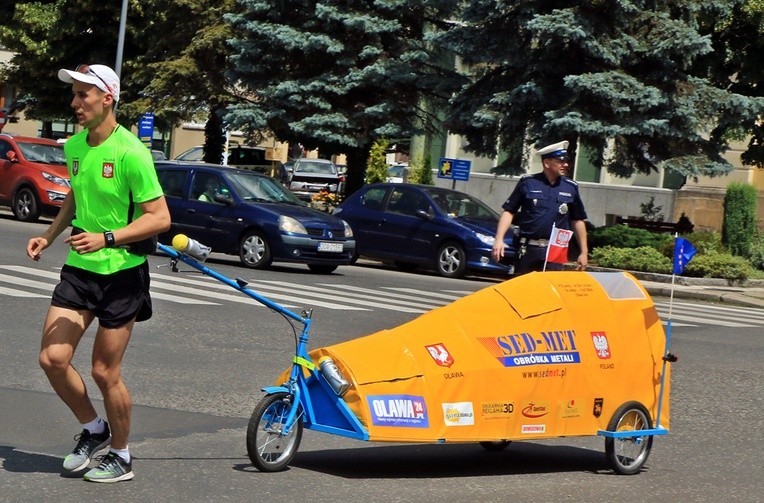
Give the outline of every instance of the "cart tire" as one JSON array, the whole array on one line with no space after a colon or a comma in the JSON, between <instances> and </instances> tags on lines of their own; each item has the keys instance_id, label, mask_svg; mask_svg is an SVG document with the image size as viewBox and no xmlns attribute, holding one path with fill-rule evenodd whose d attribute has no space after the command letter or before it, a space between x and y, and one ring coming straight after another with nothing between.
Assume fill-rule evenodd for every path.
<instances>
[{"instance_id":1,"label":"cart tire","mask_svg":"<svg viewBox=\"0 0 764 503\"><path fill-rule=\"evenodd\" d=\"M653 438L652 434L634 437L617 438L605 437L605 450L607 459L616 473L626 475L636 474L641 470L648 458L652 446ZM608 427L608 431L632 431L652 428L652 424L649 412L640 402L632 401L620 406L613 415Z\"/></svg>"},{"instance_id":2,"label":"cart tire","mask_svg":"<svg viewBox=\"0 0 764 503\"><path fill-rule=\"evenodd\" d=\"M268 395L262 398L253 411L247 430L247 450L249 458L255 467L264 472L274 472L284 470L297 452L301 440L303 429L302 417L298 418L291 432L285 436L280 435L292 404L291 397L288 393L282 392Z\"/></svg>"},{"instance_id":3,"label":"cart tire","mask_svg":"<svg viewBox=\"0 0 764 503\"><path fill-rule=\"evenodd\" d=\"M501 440L499 441L487 441L479 442L479 445L488 451L493 452L498 452L503 450L510 445L511 441L507 440Z\"/></svg>"}]
</instances>

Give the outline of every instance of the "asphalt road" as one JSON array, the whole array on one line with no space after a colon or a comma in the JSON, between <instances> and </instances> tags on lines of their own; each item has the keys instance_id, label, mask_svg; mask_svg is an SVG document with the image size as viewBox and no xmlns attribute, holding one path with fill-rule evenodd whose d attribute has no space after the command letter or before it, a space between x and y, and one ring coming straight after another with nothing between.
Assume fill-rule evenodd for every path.
<instances>
[{"instance_id":1,"label":"asphalt road","mask_svg":"<svg viewBox=\"0 0 764 503\"><path fill-rule=\"evenodd\" d=\"M77 426L66 407L55 397L36 362L42 318L49 301L44 295L25 298L0 294L0 502L112 499L116 501L286 501L309 498L322 501L415 502L545 502L556 501L761 502L764 486L761 480L763 342L760 329L711 326L678 326L673 328L672 349L681 358L673 367L670 435L656 438L646 471L634 476L613 476L604 457L602 439L591 437L515 443L501 453L490 453L473 444L425 445L374 444L306 431L299 452L287 471L269 474L256 472L247 458L244 438L248 416L261 396L260 387L270 384L289 362L293 344L289 326L277 313L225 298L223 290L167 279L169 288L155 291L174 297L200 298L179 288L184 285L207 293L204 304L185 304L155 298L156 316L136 329L126 357L124 373L135 402L131 443L136 479L113 485L92 484L60 475L61 458L71 449ZM233 259L216 257L210 264L226 276L240 276L279 296L290 291L304 308L319 302L328 306L315 308L313 347L327 345L398 325L416 317L425 304L415 298L427 296L429 305L488 286L494 279L447 280L428 274L407 274L376 265L345 267L329 277L313 275L303 266L282 266L258 273L240 268ZM63 260L64 247L58 242L36 266L22 255L25 240L43 226L22 224L0 214L0 266L35 267L47 272L57 270ZM92 332L82 343L75 364L87 375ZM161 257L151 257L154 273L169 276ZM318 296L308 297L307 289L329 288ZM201 280L188 271L179 276L185 280ZM0 286L22 288L5 281Z\"/></svg>"}]
</instances>

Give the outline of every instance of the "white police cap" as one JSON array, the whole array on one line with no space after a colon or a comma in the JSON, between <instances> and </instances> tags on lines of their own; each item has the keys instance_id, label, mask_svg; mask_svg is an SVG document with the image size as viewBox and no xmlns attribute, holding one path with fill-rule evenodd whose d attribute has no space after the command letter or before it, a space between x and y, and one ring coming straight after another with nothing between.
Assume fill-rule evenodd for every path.
<instances>
[{"instance_id":1,"label":"white police cap","mask_svg":"<svg viewBox=\"0 0 764 503\"><path fill-rule=\"evenodd\" d=\"M569 142L567 141L563 141L561 142L546 146L538 150L538 154L540 155L542 159L557 157L562 157L567 156L567 149Z\"/></svg>"}]
</instances>

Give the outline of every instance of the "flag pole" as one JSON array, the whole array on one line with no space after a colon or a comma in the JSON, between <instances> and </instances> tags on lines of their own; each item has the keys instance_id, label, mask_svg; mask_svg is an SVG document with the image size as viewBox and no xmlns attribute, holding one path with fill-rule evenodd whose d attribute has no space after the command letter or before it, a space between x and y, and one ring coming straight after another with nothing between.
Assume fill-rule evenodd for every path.
<instances>
[{"instance_id":1,"label":"flag pole","mask_svg":"<svg viewBox=\"0 0 764 503\"><path fill-rule=\"evenodd\" d=\"M550 246L550 245L552 238L555 234L556 223L553 223L553 225L552 229L546 249L545 254L545 259L543 267L542 272L545 272L546 270L547 265L549 256Z\"/></svg>"},{"instance_id":2,"label":"flag pole","mask_svg":"<svg viewBox=\"0 0 764 503\"><path fill-rule=\"evenodd\" d=\"M669 312L668 316L666 334L666 340L664 352L662 359L663 361L662 366L660 387L657 412L657 416L655 419L655 427L660 429L660 422L665 385L666 368L668 361L672 358L669 352L670 350L670 344L672 324L673 301L676 273L672 264L672 278L670 292ZM678 233L675 232L675 248L676 246L676 241L678 237Z\"/></svg>"}]
</instances>

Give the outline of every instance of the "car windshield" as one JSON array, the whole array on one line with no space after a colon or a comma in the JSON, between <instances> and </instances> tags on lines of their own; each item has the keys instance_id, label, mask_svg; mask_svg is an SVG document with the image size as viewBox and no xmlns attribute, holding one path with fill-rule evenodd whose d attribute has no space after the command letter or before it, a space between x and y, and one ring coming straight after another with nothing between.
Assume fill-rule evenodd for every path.
<instances>
[{"instance_id":1,"label":"car windshield","mask_svg":"<svg viewBox=\"0 0 764 503\"><path fill-rule=\"evenodd\" d=\"M472 218L498 220L499 216L497 213L481 201L466 194L458 192L433 189L427 191L432 199L442 212L451 217L460 218Z\"/></svg>"},{"instance_id":2,"label":"car windshield","mask_svg":"<svg viewBox=\"0 0 764 503\"><path fill-rule=\"evenodd\" d=\"M227 176L236 191L243 200L248 201L271 202L277 202L304 205L293 193L287 190L277 181L272 178L264 176L252 175L244 173L232 173Z\"/></svg>"},{"instance_id":3,"label":"car windshield","mask_svg":"<svg viewBox=\"0 0 764 503\"><path fill-rule=\"evenodd\" d=\"M388 170L388 176L395 177L402 177L404 172L404 166L391 166Z\"/></svg>"},{"instance_id":4,"label":"car windshield","mask_svg":"<svg viewBox=\"0 0 764 503\"><path fill-rule=\"evenodd\" d=\"M330 163L320 162L305 161L301 161L296 163L294 167L294 172L310 173L334 175L336 172L334 165Z\"/></svg>"},{"instance_id":5,"label":"car windshield","mask_svg":"<svg viewBox=\"0 0 764 503\"><path fill-rule=\"evenodd\" d=\"M50 164L66 165L66 161L63 146L59 145L54 145L35 143L18 142L18 145L25 159L31 162Z\"/></svg>"}]
</instances>

